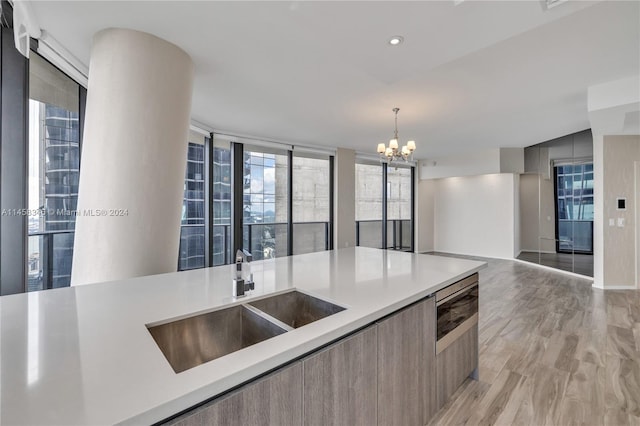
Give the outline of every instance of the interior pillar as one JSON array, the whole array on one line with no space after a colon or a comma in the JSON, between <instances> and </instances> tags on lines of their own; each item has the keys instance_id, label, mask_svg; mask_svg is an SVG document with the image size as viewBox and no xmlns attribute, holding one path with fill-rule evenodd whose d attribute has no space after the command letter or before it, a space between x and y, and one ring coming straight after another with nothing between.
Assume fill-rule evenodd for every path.
<instances>
[{"instance_id":1,"label":"interior pillar","mask_svg":"<svg viewBox=\"0 0 640 426\"><path fill-rule=\"evenodd\" d=\"M94 36L91 57L78 200L71 285L75 285L171 272L177 270L180 228L193 78L193 64L189 55L173 44L149 34L131 30L114 28L101 31Z\"/></svg>"},{"instance_id":2,"label":"interior pillar","mask_svg":"<svg viewBox=\"0 0 640 426\"><path fill-rule=\"evenodd\" d=\"M347 149L338 148L335 155L334 174L335 179L334 204L334 248L336 249L355 246L355 182L355 151Z\"/></svg>"}]
</instances>

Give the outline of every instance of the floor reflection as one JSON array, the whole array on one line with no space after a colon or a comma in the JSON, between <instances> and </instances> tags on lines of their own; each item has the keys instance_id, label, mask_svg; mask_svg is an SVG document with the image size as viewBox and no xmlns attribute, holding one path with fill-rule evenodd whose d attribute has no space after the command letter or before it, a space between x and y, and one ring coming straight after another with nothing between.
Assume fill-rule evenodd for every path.
<instances>
[{"instance_id":1,"label":"floor reflection","mask_svg":"<svg viewBox=\"0 0 640 426\"><path fill-rule=\"evenodd\" d=\"M555 253L551 253L527 252L523 251L517 258L518 259L554 268L576 273L582 275L593 277L593 255L583 254Z\"/></svg>"}]
</instances>

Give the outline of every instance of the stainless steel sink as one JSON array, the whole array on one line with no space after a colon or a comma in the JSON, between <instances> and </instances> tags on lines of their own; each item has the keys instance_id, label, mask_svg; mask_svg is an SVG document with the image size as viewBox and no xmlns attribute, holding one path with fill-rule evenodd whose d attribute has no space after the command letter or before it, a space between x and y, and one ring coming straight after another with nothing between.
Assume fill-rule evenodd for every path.
<instances>
[{"instance_id":1,"label":"stainless steel sink","mask_svg":"<svg viewBox=\"0 0 640 426\"><path fill-rule=\"evenodd\" d=\"M270 321L261 313L250 307L240 305L187 318L167 323L148 327L150 333L176 373L180 372L284 333L286 329Z\"/></svg>"},{"instance_id":2,"label":"stainless steel sink","mask_svg":"<svg viewBox=\"0 0 640 426\"><path fill-rule=\"evenodd\" d=\"M260 310L293 328L298 328L315 321L345 310L345 308L340 306L294 290L289 292L250 302L248 304Z\"/></svg>"}]
</instances>

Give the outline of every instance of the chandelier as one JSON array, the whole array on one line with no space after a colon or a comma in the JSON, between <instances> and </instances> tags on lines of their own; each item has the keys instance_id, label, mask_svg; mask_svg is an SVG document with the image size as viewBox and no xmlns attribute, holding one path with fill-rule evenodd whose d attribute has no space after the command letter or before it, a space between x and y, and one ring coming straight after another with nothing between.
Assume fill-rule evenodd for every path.
<instances>
[{"instance_id":1,"label":"chandelier","mask_svg":"<svg viewBox=\"0 0 640 426\"><path fill-rule=\"evenodd\" d=\"M411 140L399 150L398 139L397 117L399 110L397 107L392 110L395 114L395 130L393 138L389 141L389 145L388 147L383 143L378 144L377 149L378 154L380 155L381 161L386 161L391 162L395 160L403 159L406 163L412 156L413 151L416 149L415 141Z\"/></svg>"}]
</instances>

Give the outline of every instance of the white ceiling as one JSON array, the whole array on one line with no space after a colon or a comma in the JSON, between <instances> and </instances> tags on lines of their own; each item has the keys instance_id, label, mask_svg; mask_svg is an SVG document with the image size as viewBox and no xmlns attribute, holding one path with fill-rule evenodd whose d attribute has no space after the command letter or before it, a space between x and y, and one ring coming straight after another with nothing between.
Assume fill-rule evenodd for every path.
<instances>
[{"instance_id":1,"label":"white ceiling","mask_svg":"<svg viewBox=\"0 0 640 426\"><path fill-rule=\"evenodd\" d=\"M167 1L158 2L32 1L38 24L84 63L89 63L92 34L105 27L122 27L146 31L179 45L193 57L196 71L192 118L219 130L297 143L346 147L374 154L377 143L389 140L393 130L393 107L400 106L399 129L401 143L411 138L417 140L416 158L424 159L489 148L526 146L588 128L587 86L640 74L640 3L636 1L568 2L547 10L540 1L508 1L486 2L468 0L456 6L453 1L304 2L203 2ZM399 33L406 41L395 48L387 44L387 39Z\"/></svg>"}]
</instances>

